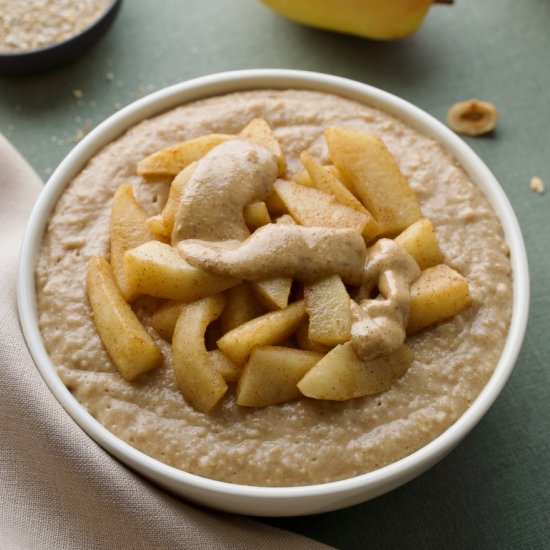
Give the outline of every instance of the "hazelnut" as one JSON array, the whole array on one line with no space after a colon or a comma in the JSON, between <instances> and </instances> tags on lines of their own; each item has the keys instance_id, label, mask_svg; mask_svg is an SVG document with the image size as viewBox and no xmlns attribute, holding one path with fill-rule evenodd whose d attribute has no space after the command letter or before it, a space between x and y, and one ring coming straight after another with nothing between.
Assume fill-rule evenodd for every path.
<instances>
[{"instance_id":1,"label":"hazelnut","mask_svg":"<svg viewBox=\"0 0 550 550\"><path fill-rule=\"evenodd\" d=\"M474 99L458 102L451 106L447 114L447 120L449 125L455 132L473 136L484 134L492 131L496 127L498 120L498 112L495 106L491 103Z\"/></svg>"}]
</instances>

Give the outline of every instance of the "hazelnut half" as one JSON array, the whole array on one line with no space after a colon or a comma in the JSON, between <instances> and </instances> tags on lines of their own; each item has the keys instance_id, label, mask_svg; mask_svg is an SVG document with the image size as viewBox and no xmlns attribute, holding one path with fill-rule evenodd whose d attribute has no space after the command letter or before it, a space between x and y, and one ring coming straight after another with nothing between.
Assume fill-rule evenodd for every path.
<instances>
[{"instance_id":1,"label":"hazelnut half","mask_svg":"<svg viewBox=\"0 0 550 550\"><path fill-rule=\"evenodd\" d=\"M447 114L447 120L449 125L455 132L472 136L482 135L494 130L498 121L498 112L495 106L491 103L474 99L458 102L452 105Z\"/></svg>"}]
</instances>

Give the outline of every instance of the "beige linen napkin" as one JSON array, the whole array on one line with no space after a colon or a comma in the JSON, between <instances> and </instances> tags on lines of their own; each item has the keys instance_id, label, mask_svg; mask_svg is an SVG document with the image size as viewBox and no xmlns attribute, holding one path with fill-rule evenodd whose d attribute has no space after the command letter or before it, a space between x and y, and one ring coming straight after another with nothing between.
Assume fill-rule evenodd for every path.
<instances>
[{"instance_id":1,"label":"beige linen napkin","mask_svg":"<svg viewBox=\"0 0 550 550\"><path fill-rule=\"evenodd\" d=\"M118 548L122 549L233 548L307 549L325 547L314 541L240 517L201 509L172 497L127 469L98 446L75 424L49 392L35 367L26 347L19 325L16 301L17 262L22 235L32 206L42 187L42 182L8 142L0 135L0 453L0 549L83 549Z\"/></svg>"}]
</instances>

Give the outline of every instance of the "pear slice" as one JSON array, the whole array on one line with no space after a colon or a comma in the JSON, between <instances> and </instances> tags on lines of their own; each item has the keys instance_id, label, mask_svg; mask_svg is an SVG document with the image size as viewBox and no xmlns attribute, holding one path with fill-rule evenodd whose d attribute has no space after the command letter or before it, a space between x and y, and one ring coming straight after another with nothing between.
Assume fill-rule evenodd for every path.
<instances>
[{"instance_id":1,"label":"pear slice","mask_svg":"<svg viewBox=\"0 0 550 550\"><path fill-rule=\"evenodd\" d=\"M338 203L333 195L317 189L305 187L289 181L278 179L273 186L273 190L279 197L295 220L301 225L313 227L337 227L353 229L362 234L368 222L368 216L348 206Z\"/></svg>"},{"instance_id":2,"label":"pear slice","mask_svg":"<svg viewBox=\"0 0 550 550\"><path fill-rule=\"evenodd\" d=\"M244 366L237 386L236 401L238 405L252 407L264 407L281 403L300 397L302 393L297 389L297 384L308 371L322 358L322 354L278 346L261 346L253 349L249 359Z\"/></svg>"},{"instance_id":3,"label":"pear slice","mask_svg":"<svg viewBox=\"0 0 550 550\"><path fill-rule=\"evenodd\" d=\"M216 146L227 141L236 138L232 135L222 134L209 134L181 142L163 149L152 154L138 162L137 169L137 174L146 178L155 178L161 176L175 176L191 163L200 159L209 151Z\"/></svg>"},{"instance_id":4,"label":"pear slice","mask_svg":"<svg viewBox=\"0 0 550 550\"><path fill-rule=\"evenodd\" d=\"M154 342L129 305L124 299L116 283L111 267L104 257L92 257L87 264L86 292L91 306L93 319L97 332L114 364L122 376L128 381L132 381L147 372L161 365L163 358L160 349Z\"/></svg>"},{"instance_id":5,"label":"pear slice","mask_svg":"<svg viewBox=\"0 0 550 550\"><path fill-rule=\"evenodd\" d=\"M127 282L124 267L124 255L127 250L134 248L144 243L155 239L156 235L148 227L146 214L136 200L130 184L123 184L116 190L112 206L110 222L110 260L116 282L125 300L130 301L134 300L139 294L135 289L131 289Z\"/></svg>"},{"instance_id":6,"label":"pear slice","mask_svg":"<svg viewBox=\"0 0 550 550\"><path fill-rule=\"evenodd\" d=\"M350 181L357 196L378 222L382 236L395 236L421 217L420 206L412 190L394 158L382 140L377 136L354 129L335 127L330 127L324 132L331 157L333 162L344 178Z\"/></svg>"},{"instance_id":7,"label":"pear slice","mask_svg":"<svg viewBox=\"0 0 550 550\"><path fill-rule=\"evenodd\" d=\"M318 399L342 401L367 395L380 393L389 390L393 383L405 373L412 361L412 351L407 346L403 345L394 352L369 361L361 360L354 351L350 341L334 348L317 363L302 379L297 385L301 392L306 396Z\"/></svg>"},{"instance_id":8,"label":"pear slice","mask_svg":"<svg viewBox=\"0 0 550 550\"><path fill-rule=\"evenodd\" d=\"M203 412L209 412L221 400L228 388L227 384L219 370L213 363L205 344L205 335L208 325L220 316L225 304L223 296L219 294L185 305L182 309L175 327L172 341L173 357L173 368L177 384L187 402L197 410Z\"/></svg>"},{"instance_id":9,"label":"pear slice","mask_svg":"<svg viewBox=\"0 0 550 550\"><path fill-rule=\"evenodd\" d=\"M446 264L441 264L422 271L419 277L413 283L410 288L411 298L409 321L407 327L407 334L412 334L436 323L448 320L472 305L472 300L469 290L468 280Z\"/></svg>"}]
</instances>

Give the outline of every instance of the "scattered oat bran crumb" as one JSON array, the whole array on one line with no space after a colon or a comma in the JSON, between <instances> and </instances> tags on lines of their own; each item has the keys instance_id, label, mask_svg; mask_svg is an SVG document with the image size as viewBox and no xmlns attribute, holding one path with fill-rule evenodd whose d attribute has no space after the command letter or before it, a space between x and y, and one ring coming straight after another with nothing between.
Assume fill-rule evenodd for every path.
<instances>
[{"instance_id":1,"label":"scattered oat bran crumb","mask_svg":"<svg viewBox=\"0 0 550 550\"><path fill-rule=\"evenodd\" d=\"M84 138L91 129L91 124L88 120L84 125L84 126L78 129L75 133L74 137L74 141L77 142Z\"/></svg>"},{"instance_id":2,"label":"scattered oat bran crumb","mask_svg":"<svg viewBox=\"0 0 550 550\"><path fill-rule=\"evenodd\" d=\"M546 187L544 181L538 176L533 176L530 182L530 187L531 191L541 194L545 193Z\"/></svg>"}]
</instances>

